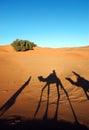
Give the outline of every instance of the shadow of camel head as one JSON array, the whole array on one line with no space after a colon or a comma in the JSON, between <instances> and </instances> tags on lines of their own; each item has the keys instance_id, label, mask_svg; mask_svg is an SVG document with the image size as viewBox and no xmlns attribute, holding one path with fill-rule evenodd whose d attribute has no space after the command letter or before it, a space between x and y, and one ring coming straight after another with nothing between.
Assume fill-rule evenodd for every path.
<instances>
[{"instance_id":1,"label":"shadow of camel head","mask_svg":"<svg viewBox=\"0 0 89 130\"><path fill-rule=\"evenodd\" d=\"M41 82L45 82L45 81L43 77L44 76L38 76L38 80Z\"/></svg>"}]
</instances>

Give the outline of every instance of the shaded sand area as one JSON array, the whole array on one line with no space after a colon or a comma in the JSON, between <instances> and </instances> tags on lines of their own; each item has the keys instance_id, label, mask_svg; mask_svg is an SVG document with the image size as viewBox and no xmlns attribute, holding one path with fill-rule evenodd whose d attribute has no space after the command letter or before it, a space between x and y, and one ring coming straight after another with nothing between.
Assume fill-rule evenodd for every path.
<instances>
[{"instance_id":1,"label":"shaded sand area","mask_svg":"<svg viewBox=\"0 0 89 130\"><path fill-rule=\"evenodd\" d=\"M18 129L23 126L23 130L27 127L32 128L44 129L53 128L53 129L58 128L69 129L74 128L74 129L82 127L83 128L88 127L85 129L89 128L89 47L71 48L47 48L35 47L34 50L23 52L15 52L11 45L5 46L0 46L0 128L8 127L13 128L13 126L17 126L21 124Z\"/></svg>"}]
</instances>

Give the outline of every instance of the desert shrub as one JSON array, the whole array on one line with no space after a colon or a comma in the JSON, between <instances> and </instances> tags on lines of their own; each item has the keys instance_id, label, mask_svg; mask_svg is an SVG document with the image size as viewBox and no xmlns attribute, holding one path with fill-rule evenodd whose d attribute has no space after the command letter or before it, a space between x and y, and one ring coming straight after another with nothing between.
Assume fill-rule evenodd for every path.
<instances>
[{"instance_id":1,"label":"desert shrub","mask_svg":"<svg viewBox=\"0 0 89 130\"><path fill-rule=\"evenodd\" d=\"M37 46L35 43L27 40L22 40L16 39L16 40L11 43L11 44L14 48L16 51L22 51L33 50L34 47Z\"/></svg>"}]
</instances>

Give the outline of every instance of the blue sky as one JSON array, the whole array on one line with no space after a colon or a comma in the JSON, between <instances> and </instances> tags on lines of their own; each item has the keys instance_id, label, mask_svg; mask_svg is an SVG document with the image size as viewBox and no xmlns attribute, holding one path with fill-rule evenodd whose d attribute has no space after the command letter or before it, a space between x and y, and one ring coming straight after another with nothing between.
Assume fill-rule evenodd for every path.
<instances>
[{"instance_id":1,"label":"blue sky","mask_svg":"<svg viewBox=\"0 0 89 130\"><path fill-rule=\"evenodd\" d=\"M16 39L20 39L32 41L38 45L38 46L45 47L67 47L84 46L89 45L89 0L0 0L0 45L10 44L11 43Z\"/></svg>"}]
</instances>

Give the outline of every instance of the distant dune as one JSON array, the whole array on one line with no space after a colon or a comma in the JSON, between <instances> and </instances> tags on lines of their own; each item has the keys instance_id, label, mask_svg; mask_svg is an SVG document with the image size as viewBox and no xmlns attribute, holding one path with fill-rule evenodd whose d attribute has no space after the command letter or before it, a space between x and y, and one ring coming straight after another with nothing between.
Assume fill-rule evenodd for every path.
<instances>
[{"instance_id":1,"label":"distant dune","mask_svg":"<svg viewBox=\"0 0 89 130\"><path fill-rule=\"evenodd\" d=\"M34 118L35 120L40 119L40 120L45 119L55 119L59 121L62 120L67 121L72 123L77 122L86 126L89 128L89 46L85 47L65 48L47 48L35 47L34 50L30 50L25 52L16 52L11 45L6 45L8 46L0 46L0 117L1 119L5 118L9 118L13 116L20 116L25 118L26 119L32 119ZM40 79L42 80L41 83L37 76L42 76ZM48 77L53 71L53 76L51 75L49 79ZM49 90L48 88L48 83L50 88ZM61 83L63 88L60 87ZM59 96L58 93L58 87L59 89ZM55 85L57 84L58 82L59 86ZM51 82L55 82L56 84L55 84Z\"/></svg>"}]
</instances>

